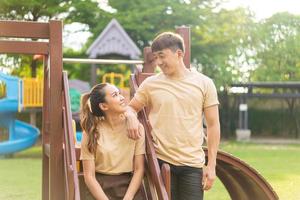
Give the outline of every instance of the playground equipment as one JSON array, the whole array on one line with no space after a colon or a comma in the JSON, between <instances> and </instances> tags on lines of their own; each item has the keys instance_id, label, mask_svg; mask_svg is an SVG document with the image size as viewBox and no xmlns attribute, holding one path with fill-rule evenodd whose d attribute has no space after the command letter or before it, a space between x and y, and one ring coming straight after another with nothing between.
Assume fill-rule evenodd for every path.
<instances>
[{"instance_id":1,"label":"playground equipment","mask_svg":"<svg viewBox=\"0 0 300 200\"><path fill-rule=\"evenodd\" d=\"M25 106L32 102L30 98L28 99L26 95L21 94L25 94L24 89L25 88L23 83L20 79L0 73L0 79L2 83L2 89L2 94L0 100L0 126L8 129L8 133L9 135L8 140L0 142L0 155L7 154L11 154L25 149L30 147L35 144L39 134L39 130L36 128L30 125L15 119L15 113L21 110L24 101L26 96ZM36 99L33 100L36 101Z\"/></svg>"},{"instance_id":2,"label":"playground equipment","mask_svg":"<svg viewBox=\"0 0 300 200\"><path fill-rule=\"evenodd\" d=\"M35 108L42 107L43 105L43 80L38 78L23 78L22 81L23 88L22 92L23 100L22 105L23 109L30 108Z\"/></svg>"},{"instance_id":3,"label":"playground equipment","mask_svg":"<svg viewBox=\"0 0 300 200\"><path fill-rule=\"evenodd\" d=\"M80 149L76 149L76 156L75 156L74 133L72 123L67 74L62 72L62 23L59 21L51 21L49 23L6 21L0 21L0 37L16 37L42 39L47 39L47 42L35 41L14 41L12 40L0 41L0 53L16 53L39 54L44 55L44 73L43 130L43 194L42 198L45 200L52 199L80 199L80 192L79 183L83 188L82 174L77 170L76 157L78 161ZM236 158L228 154L222 152L218 152L217 161L217 175L224 184L232 199L247 199L272 200L278 199L278 197L271 187L261 175L248 165ZM145 109L139 115L141 122L144 124L146 133L146 172L144 183L145 199L154 199L165 200L170 199L170 171L168 165L164 165L160 170L151 140L150 130ZM154 67L149 48L144 49L145 61L131 62L138 66L135 74L131 76L132 89L133 93L145 78L152 75L154 71ZM184 37L186 49L186 56L184 60L186 66L190 66L190 60L189 29L183 28L179 28L179 33ZM105 62L101 60L80 59L80 62L88 62L93 63L98 62ZM109 62L117 64L121 61L111 60ZM75 59L69 59L70 62L79 62ZM78 176L81 181L78 181Z\"/></svg>"},{"instance_id":4,"label":"playground equipment","mask_svg":"<svg viewBox=\"0 0 300 200\"><path fill-rule=\"evenodd\" d=\"M79 192L76 165L74 161L74 153L69 151L70 147L73 143L67 141L72 141L67 137L64 138L64 133L68 131L72 132L72 125L71 116L68 109L69 102L64 101L65 104L63 106L63 98L67 91L63 85L62 60L62 23L59 21L52 21L48 23L12 21L0 21L0 36L2 39L0 42L0 53L25 54L34 55L38 54L43 55L44 71L43 114L43 133L42 137L43 155L43 184L42 199L79 199ZM24 38L27 40L15 40L5 39L2 37L13 38Z\"/></svg>"},{"instance_id":5,"label":"playground equipment","mask_svg":"<svg viewBox=\"0 0 300 200\"><path fill-rule=\"evenodd\" d=\"M102 83L110 83L114 85L116 85L115 79L117 79L115 78L119 79L119 85L117 85L121 88L124 88L124 84L125 80L124 79L124 75L117 73L112 72L110 73L104 74L102 78Z\"/></svg>"}]
</instances>

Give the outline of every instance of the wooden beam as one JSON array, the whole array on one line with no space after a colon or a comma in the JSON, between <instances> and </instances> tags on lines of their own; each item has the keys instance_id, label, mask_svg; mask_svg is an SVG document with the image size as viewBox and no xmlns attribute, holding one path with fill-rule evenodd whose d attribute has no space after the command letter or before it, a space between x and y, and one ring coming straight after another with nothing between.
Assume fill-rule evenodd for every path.
<instances>
[{"instance_id":1,"label":"wooden beam","mask_svg":"<svg viewBox=\"0 0 300 200\"><path fill-rule=\"evenodd\" d=\"M62 21L50 21L50 81L50 99L49 120L51 124L49 132L50 140L50 176L49 174L50 182L50 199L64 199L65 197L64 179L63 160L63 129L62 102L62 71L63 67L62 58Z\"/></svg>"},{"instance_id":2,"label":"wooden beam","mask_svg":"<svg viewBox=\"0 0 300 200\"><path fill-rule=\"evenodd\" d=\"M63 79L64 101L63 101L65 109L64 112L64 120L65 147L64 145L65 153L65 176L69 182L65 185L67 186L69 190L66 191L68 197L69 196L71 200L72 199L76 200L80 199L79 185L78 178L78 174L76 168L76 156L75 154L74 131L72 124L72 115L70 103L69 87L68 80L68 76L66 71L64 71L63 74Z\"/></svg>"},{"instance_id":3,"label":"wooden beam","mask_svg":"<svg viewBox=\"0 0 300 200\"><path fill-rule=\"evenodd\" d=\"M240 94L236 94L242 96L242 97L251 98L272 98L276 99L274 98L283 99L287 99L291 98L298 99L300 98L300 94L298 93L273 93L269 94L257 93L247 94L249 93L244 93Z\"/></svg>"},{"instance_id":4,"label":"wooden beam","mask_svg":"<svg viewBox=\"0 0 300 200\"><path fill-rule=\"evenodd\" d=\"M231 84L231 87L239 87L256 88L269 88L273 89L278 88L289 88L287 89L296 88L300 88L300 81L291 82L289 81L287 82L259 82L241 83L237 83Z\"/></svg>"},{"instance_id":5,"label":"wooden beam","mask_svg":"<svg viewBox=\"0 0 300 200\"><path fill-rule=\"evenodd\" d=\"M90 82L91 86L93 86L97 84L97 82L100 82L100 80L97 80L97 66L96 64L92 64L90 70Z\"/></svg>"},{"instance_id":6,"label":"wooden beam","mask_svg":"<svg viewBox=\"0 0 300 200\"><path fill-rule=\"evenodd\" d=\"M42 199L45 200L49 200L49 160L50 154L49 135L49 127L50 125L48 120L49 118L49 101L50 95L48 87L49 88L50 88L49 81L49 72L48 61L49 57L47 54L44 58L43 62L44 68L44 73L43 104L42 113L43 117L42 124L42 142L43 146L42 169Z\"/></svg>"},{"instance_id":7,"label":"wooden beam","mask_svg":"<svg viewBox=\"0 0 300 200\"><path fill-rule=\"evenodd\" d=\"M144 50L144 65L142 69L142 72L147 73L154 73L156 65L155 62L154 57L152 53L151 47L145 47Z\"/></svg>"},{"instance_id":8,"label":"wooden beam","mask_svg":"<svg viewBox=\"0 0 300 200\"><path fill-rule=\"evenodd\" d=\"M48 54L48 51L49 47L47 42L43 42L27 41L14 41L4 40L0 40L0 53L27 54Z\"/></svg>"},{"instance_id":9,"label":"wooden beam","mask_svg":"<svg viewBox=\"0 0 300 200\"><path fill-rule=\"evenodd\" d=\"M155 186L156 186L158 199L163 200L168 200L168 194L165 188L164 184L159 167L159 166L153 144L152 145L151 132L151 128L147 118L147 113L146 109L143 109L143 110L139 112L139 119L144 126L145 130L145 135L146 151L146 155L149 167L150 174L152 175L153 182ZM137 82L136 76L132 74L131 79L131 89L135 92L138 88L138 87L142 82L144 80L140 80L140 82ZM137 75L143 74L148 75L153 74L151 73L138 73ZM166 178L166 182L170 179ZM146 77L145 75L144 78Z\"/></svg>"},{"instance_id":10,"label":"wooden beam","mask_svg":"<svg viewBox=\"0 0 300 200\"><path fill-rule=\"evenodd\" d=\"M171 200L171 174L170 165L165 163L164 163L161 168L162 177L164 182L165 187L168 195L169 200Z\"/></svg>"},{"instance_id":11,"label":"wooden beam","mask_svg":"<svg viewBox=\"0 0 300 200\"><path fill-rule=\"evenodd\" d=\"M47 23L35 22L15 21L0 21L0 37L6 37L25 38L34 38L45 39L49 38L49 24Z\"/></svg>"},{"instance_id":12,"label":"wooden beam","mask_svg":"<svg viewBox=\"0 0 300 200\"><path fill-rule=\"evenodd\" d=\"M42 164L42 200L49 200L49 160L48 149L46 149L43 147Z\"/></svg>"},{"instance_id":13,"label":"wooden beam","mask_svg":"<svg viewBox=\"0 0 300 200\"><path fill-rule=\"evenodd\" d=\"M176 27L176 32L183 37L185 46L185 50L184 63L186 67L186 68L190 68L191 53L189 52L191 52L190 39L190 27L178 27L177 29Z\"/></svg>"},{"instance_id":14,"label":"wooden beam","mask_svg":"<svg viewBox=\"0 0 300 200\"><path fill-rule=\"evenodd\" d=\"M50 145L48 144L43 144L44 154L45 155L48 157L50 157Z\"/></svg>"}]
</instances>

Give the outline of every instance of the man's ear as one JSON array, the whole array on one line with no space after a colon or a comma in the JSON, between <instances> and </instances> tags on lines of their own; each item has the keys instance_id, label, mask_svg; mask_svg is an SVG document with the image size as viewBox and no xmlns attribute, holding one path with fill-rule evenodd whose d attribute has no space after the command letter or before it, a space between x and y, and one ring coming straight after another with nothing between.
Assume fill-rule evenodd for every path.
<instances>
[{"instance_id":1,"label":"man's ear","mask_svg":"<svg viewBox=\"0 0 300 200\"><path fill-rule=\"evenodd\" d=\"M105 103L99 103L99 106L102 111L108 110L108 105Z\"/></svg>"},{"instance_id":2,"label":"man's ear","mask_svg":"<svg viewBox=\"0 0 300 200\"><path fill-rule=\"evenodd\" d=\"M182 57L183 58L184 57L184 53L181 49L177 49L177 53L178 57Z\"/></svg>"}]
</instances>

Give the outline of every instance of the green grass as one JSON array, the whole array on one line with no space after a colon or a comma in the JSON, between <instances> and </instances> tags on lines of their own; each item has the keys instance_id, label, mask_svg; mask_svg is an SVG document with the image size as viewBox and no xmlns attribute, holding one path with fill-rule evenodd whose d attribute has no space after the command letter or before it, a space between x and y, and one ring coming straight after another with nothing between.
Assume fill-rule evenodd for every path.
<instances>
[{"instance_id":1,"label":"green grass","mask_svg":"<svg viewBox=\"0 0 300 200\"><path fill-rule=\"evenodd\" d=\"M221 149L238 157L248 163L267 179L278 195L281 200L296 200L300 199L300 191L298 190L300 183L300 145L261 145L245 143L227 142L222 142ZM17 154L12 158L0 159L0 199L11 200L30 200L41 199L41 148L39 147L33 147L33 148ZM220 181L217 180L212 190L205 193L205 200L229 200L230 198L227 192Z\"/></svg>"},{"instance_id":2,"label":"green grass","mask_svg":"<svg viewBox=\"0 0 300 200\"><path fill-rule=\"evenodd\" d=\"M221 145L221 149L238 157L247 163L258 171L270 184L276 192L281 200L300 200L300 193L299 189L300 181L300 145L261 145L245 143L226 142ZM205 194L206 200L226 200L230 199L230 198L222 184L218 179L215 184L213 189Z\"/></svg>"},{"instance_id":3,"label":"green grass","mask_svg":"<svg viewBox=\"0 0 300 200\"><path fill-rule=\"evenodd\" d=\"M41 185L42 177L41 173L42 169L41 148L39 147L34 147L32 148L17 154L10 158L0 158L0 199L7 200L37 200L41 199Z\"/></svg>"}]
</instances>

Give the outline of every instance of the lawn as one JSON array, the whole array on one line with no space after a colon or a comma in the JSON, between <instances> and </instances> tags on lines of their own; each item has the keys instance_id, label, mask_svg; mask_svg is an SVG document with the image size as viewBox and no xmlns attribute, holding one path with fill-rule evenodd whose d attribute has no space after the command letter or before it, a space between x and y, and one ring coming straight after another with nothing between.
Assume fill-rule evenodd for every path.
<instances>
[{"instance_id":1,"label":"lawn","mask_svg":"<svg viewBox=\"0 0 300 200\"><path fill-rule=\"evenodd\" d=\"M278 195L280 200L300 200L300 193L299 189L300 181L300 145L270 145L242 143L229 142L225 142L221 145L221 149L238 157L246 162L256 169L271 185ZM206 193L206 200L226 200L230 199L230 198L220 181L217 181L215 187L210 191Z\"/></svg>"},{"instance_id":2,"label":"lawn","mask_svg":"<svg viewBox=\"0 0 300 200\"><path fill-rule=\"evenodd\" d=\"M16 154L11 158L0 158L0 200L37 200L41 199L41 174L42 168L41 151L41 147L34 147L20 153Z\"/></svg>"},{"instance_id":3,"label":"lawn","mask_svg":"<svg viewBox=\"0 0 300 200\"><path fill-rule=\"evenodd\" d=\"M221 149L238 157L245 161L257 170L267 179L279 196L280 200L296 200L300 199L300 191L298 190L300 183L300 145L261 145L245 143L227 142L222 142ZM11 200L27 200L41 199L41 147L35 147L17 154L12 158L0 159L0 199ZM229 200L230 198L227 193L221 182L217 180L216 183L211 191L205 193L205 200Z\"/></svg>"}]
</instances>

